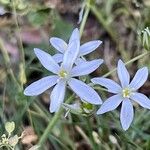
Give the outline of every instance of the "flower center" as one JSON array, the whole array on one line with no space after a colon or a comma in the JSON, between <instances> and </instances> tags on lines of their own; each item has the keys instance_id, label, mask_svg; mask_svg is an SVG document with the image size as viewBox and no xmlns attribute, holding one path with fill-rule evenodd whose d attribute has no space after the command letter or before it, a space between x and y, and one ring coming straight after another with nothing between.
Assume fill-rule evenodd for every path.
<instances>
[{"instance_id":1,"label":"flower center","mask_svg":"<svg viewBox=\"0 0 150 150\"><path fill-rule=\"evenodd\" d=\"M67 71L63 70L62 69L59 73L59 76L62 78L66 78L68 74L67 75Z\"/></svg>"},{"instance_id":2,"label":"flower center","mask_svg":"<svg viewBox=\"0 0 150 150\"><path fill-rule=\"evenodd\" d=\"M131 93L131 90L128 88L126 88L122 90L122 96L125 98L129 98Z\"/></svg>"}]
</instances>

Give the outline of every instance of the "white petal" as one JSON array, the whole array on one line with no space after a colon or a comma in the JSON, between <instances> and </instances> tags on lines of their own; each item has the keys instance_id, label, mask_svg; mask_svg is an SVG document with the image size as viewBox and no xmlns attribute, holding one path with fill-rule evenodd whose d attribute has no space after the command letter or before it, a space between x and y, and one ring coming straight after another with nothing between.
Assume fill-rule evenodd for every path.
<instances>
[{"instance_id":1,"label":"white petal","mask_svg":"<svg viewBox=\"0 0 150 150\"><path fill-rule=\"evenodd\" d=\"M120 117L122 128L125 130L127 130L131 124L134 116L133 106L130 100L128 99L124 99L122 103L121 112Z\"/></svg>"},{"instance_id":2,"label":"white petal","mask_svg":"<svg viewBox=\"0 0 150 150\"><path fill-rule=\"evenodd\" d=\"M146 81L148 77L148 68L146 67L142 67L144 68L139 69L136 73L133 79L130 84L130 87L135 89L136 90L140 88Z\"/></svg>"},{"instance_id":3,"label":"white petal","mask_svg":"<svg viewBox=\"0 0 150 150\"><path fill-rule=\"evenodd\" d=\"M97 69L103 62L103 60L102 59L98 59L96 60L95 60L83 62L80 64L74 67L71 71L71 76L73 77L77 76L81 76L89 74Z\"/></svg>"},{"instance_id":4,"label":"white petal","mask_svg":"<svg viewBox=\"0 0 150 150\"><path fill-rule=\"evenodd\" d=\"M72 78L68 81L68 83L69 85L74 92L82 99L88 102L88 103L95 104L97 105L102 103L102 101L98 94L97 95L96 91L86 84L79 80Z\"/></svg>"},{"instance_id":5,"label":"white petal","mask_svg":"<svg viewBox=\"0 0 150 150\"><path fill-rule=\"evenodd\" d=\"M150 99L146 96L144 94L135 92L136 93L133 93L130 97L131 99L135 101L140 105L145 108L150 109Z\"/></svg>"},{"instance_id":6,"label":"white petal","mask_svg":"<svg viewBox=\"0 0 150 150\"><path fill-rule=\"evenodd\" d=\"M103 42L99 40L94 40L96 41L91 41L84 44L80 46L80 51L79 56L82 56L90 53L96 49L98 46L99 48L99 45Z\"/></svg>"},{"instance_id":7,"label":"white petal","mask_svg":"<svg viewBox=\"0 0 150 150\"><path fill-rule=\"evenodd\" d=\"M63 62L62 65L65 70L70 71L70 70L72 67L77 57L79 52L79 48L80 44L78 40L76 40L74 41L69 44L67 49L65 53L63 58Z\"/></svg>"},{"instance_id":8,"label":"white petal","mask_svg":"<svg viewBox=\"0 0 150 150\"><path fill-rule=\"evenodd\" d=\"M97 77L90 80L95 84L98 84L107 88L109 92L114 93L115 93L115 94L120 92L122 89L120 86L121 85L119 85L115 82L113 80L101 77Z\"/></svg>"},{"instance_id":9,"label":"white petal","mask_svg":"<svg viewBox=\"0 0 150 150\"><path fill-rule=\"evenodd\" d=\"M64 53L67 48L67 43L63 40L59 38L55 37L51 37L53 38L50 38L50 42L55 49L62 53Z\"/></svg>"},{"instance_id":10,"label":"white petal","mask_svg":"<svg viewBox=\"0 0 150 150\"><path fill-rule=\"evenodd\" d=\"M128 86L129 85L130 77L128 72L126 68L124 63L120 60L118 62L117 71L119 79L123 88Z\"/></svg>"},{"instance_id":11,"label":"white petal","mask_svg":"<svg viewBox=\"0 0 150 150\"><path fill-rule=\"evenodd\" d=\"M122 101L122 97L119 95L115 95L109 98L105 101L104 102L101 106L100 108L97 112L97 114L101 114L105 113L109 111L111 111L117 108Z\"/></svg>"},{"instance_id":12,"label":"white petal","mask_svg":"<svg viewBox=\"0 0 150 150\"><path fill-rule=\"evenodd\" d=\"M81 41L80 40L80 34L78 29L76 27L73 31L69 40L69 43L71 43L75 40Z\"/></svg>"},{"instance_id":13,"label":"white petal","mask_svg":"<svg viewBox=\"0 0 150 150\"><path fill-rule=\"evenodd\" d=\"M75 64L78 65L87 61L83 58L77 57L76 61L75 59Z\"/></svg>"},{"instance_id":14,"label":"white petal","mask_svg":"<svg viewBox=\"0 0 150 150\"><path fill-rule=\"evenodd\" d=\"M59 54L61 53L53 55L53 59L58 63L62 62L63 60L63 54Z\"/></svg>"},{"instance_id":15,"label":"white petal","mask_svg":"<svg viewBox=\"0 0 150 150\"><path fill-rule=\"evenodd\" d=\"M56 63L52 57L52 56L45 52L37 48L34 48L34 51L36 55L40 61L43 66L48 70L56 74L59 72L60 68L58 64Z\"/></svg>"},{"instance_id":16,"label":"white petal","mask_svg":"<svg viewBox=\"0 0 150 150\"><path fill-rule=\"evenodd\" d=\"M50 112L54 112L58 111L60 107L64 100L65 94L65 90L66 82L64 80L60 80L56 85L52 91L50 97L50 101L51 99L50 104L50 109L49 107Z\"/></svg>"},{"instance_id":17,"label":"white petal","mask_svg":"<svg viewBox=\"0 0 150 150\"><path fill-rule=\"evenodd\" d=\"M51 87L57 83L57 79L60 77L57 76L49 76L45 77L31 84L27 87L25 88L24 93L26 95L31 96L38 95L42 93L46 90Z\"/></svg>"}]
</instances>

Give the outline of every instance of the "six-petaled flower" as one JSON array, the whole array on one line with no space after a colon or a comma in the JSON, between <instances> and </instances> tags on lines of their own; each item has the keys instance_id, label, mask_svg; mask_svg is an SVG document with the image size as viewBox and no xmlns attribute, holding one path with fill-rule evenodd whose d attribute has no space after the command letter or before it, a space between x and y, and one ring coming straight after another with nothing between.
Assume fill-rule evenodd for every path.
<instances>
[{"instance_id":1,"label":"six-petaled flower","mask_svg":"<svg viewBox=\"0 0 150 150\"><path fill-rule=\"evenodd\" d=\"M97 112L97 114L102 114L115 109L118 107L121 102L122 102L122 104L120 116L121 124L124 130L127 130L129 127L133 119L134 114L132 102L133 101L137 102L140 105L145 108L150 109L150 100L143 94L136 91L144 84L148 77L148 71L147 67L144 67L138 70L135 75L131 82L130 81L130 77L128 72L126 68L124 63L120 60L118 61L117 72L118 76L121 83L121 86L112 80L106 78L100 77L94 78L91 80L94 84L98 84L107 88L109 92L117 94L109 98L105 101Z\"/></svg>"},{"instance_id":2,"label":"six-petaled flower","mask_svg":"<svg viewBox=\"0 0 150 150\"><path fill-rule=\"evenodd\" d=\"M50 95L50 101L51 99L50 106L50 112L54 112L58 110L63 102L65 95L66 86L69 85L69 86L81 99L82 100L86 101L89 103L93 104L98 105L102 103L102 101L100 97L95 90L88 85L83 82L79 80L74 78L75 77L86 75L92 72L98 68L103 62L103 60L102 59L98 59L90 61L86 61L81 63L77 65L74 65L74 63L79 53L79 48L80 44L79 39L74 39L73 41L69 43L63 57L63 61L62 61L61 65L57 64L57 63L53 58L52 56L45 52L39 49L35 48L34 51L41 63L45 68L55 74L55 75L48 76L41 79L35 82L30 85L24 90L24 94L30 96L38 95L40 94L49 88L55 85Z\"/></svg>"}]
</instances>

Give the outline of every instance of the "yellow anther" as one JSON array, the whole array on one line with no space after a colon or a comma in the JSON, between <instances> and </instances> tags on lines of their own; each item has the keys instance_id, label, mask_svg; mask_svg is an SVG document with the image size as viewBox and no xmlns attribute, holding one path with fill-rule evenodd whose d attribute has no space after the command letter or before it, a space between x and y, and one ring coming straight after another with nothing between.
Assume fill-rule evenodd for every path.
<instances>
[{"instance_id":1,"label":"yellow anther","mask_svg":"<svg viewBox=\"0 0 150 150\"><path fill-rule=\"evenodd\" d=\"M129 98L131 93L131 90L129 88L125 88L124 90L123 88L122 95L124 98Z\"/></svg>"},{"instance_id":2,"label":"yellow anther","mask_svg":"<svg viewBox=\"0 0 150 150\"><path fill-rule=\"evenodd\" d=\"M59 73L59 75L61 78L65 78L67 76L67 72L65 70L61 70Z\"/></svg>"}]
</instances>

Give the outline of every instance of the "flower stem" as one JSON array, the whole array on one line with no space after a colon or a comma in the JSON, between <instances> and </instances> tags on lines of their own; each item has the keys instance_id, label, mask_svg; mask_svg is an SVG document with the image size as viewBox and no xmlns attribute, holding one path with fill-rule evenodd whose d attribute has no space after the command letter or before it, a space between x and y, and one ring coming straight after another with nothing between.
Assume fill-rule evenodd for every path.
<instances>
[{"instance_id":1,"label":"flower stem","mask_svg":"<svg viewBox=\"0 0 150 150\"><path fill-rule=\"evenodd\" d=\"M20 51L20 55L21 63L19 67L20 73L20 77L21 75L20 80L20 81L22 89L23 89L23 84L26 83L26 79L25 68L25 57L23 45L21 35L21 31L19 27L18 19L17 15L16 6L15 5L16 1L13 0L12 2L14 18L15 22L18 35L18 43Z\"/></svg>"},{"instance_id":2,"label":"flower stem","mask_svg":"<svg viewBox=\"0 0 150 150\"><path fill-rule=\"evenodd\" d=\"M141 54L126 62L125 65L127 65L139 59L140 59L145 56L149 54L150 54L150 52L148 51L145 52ZM114 68L114 69L103 75L103 77L107 77L117 70L117 68Z\"/></svg>"},{"instance_id":3,"label":"flower stem","mask_svg":"<svg viewBox=\"0 0 150 150\"><path fill-rule=\"evenodd\" d=\"M16 83L18 90L20 87L20 86L17 80L11 67L10 59L8 54L8 50L6 49L5 48L4 44L2 39L0 37L0 49L4 58L5 64L6 68L7 66L8 73L9 73L11 77L14 82L15 85Z\"/></svg>"},{"instance_id":4,"label":"flower stem","mask_svg":"<svg viewBox=\"0 0 150 150\"><path fill-rule=\"evenodd\" d=\"M86 3L86 4L85 8L86 6L85 11L83 18L83 19L80 26L80 36L82 36L85 25L85 24L87 20L88 15L90 11L90 0L88 0Z\"/></svg>"},{"instance_id":5,"label":"flower stem","mask_svg":"<svg viewBox=\"0 0 150 150\"><path fill-rule=\"evenodd\" d=\"M48 137L54 126L59 119L61 115L63 112L63 108L61 107L58 112L56 112L54 116L50 122L49 123L43 134L40 139L38 144L41 148L41 150L44 143ZM73 95L69 97L66 101L66 103L67 103L71 102L74 97L74 93Z\"/></svg>"}]
</instances>

